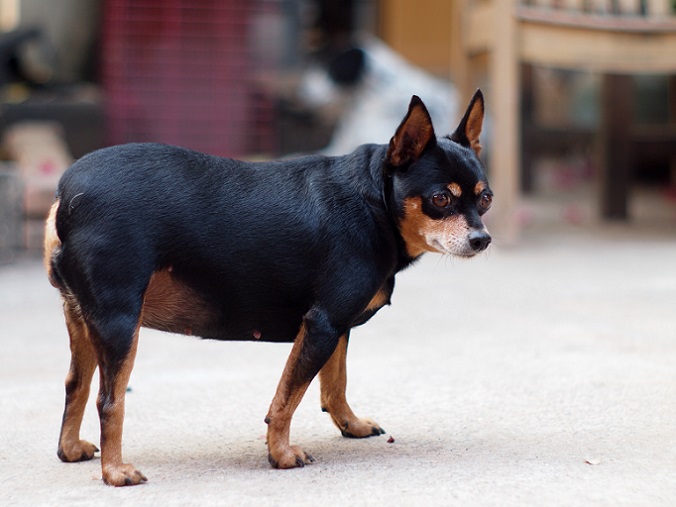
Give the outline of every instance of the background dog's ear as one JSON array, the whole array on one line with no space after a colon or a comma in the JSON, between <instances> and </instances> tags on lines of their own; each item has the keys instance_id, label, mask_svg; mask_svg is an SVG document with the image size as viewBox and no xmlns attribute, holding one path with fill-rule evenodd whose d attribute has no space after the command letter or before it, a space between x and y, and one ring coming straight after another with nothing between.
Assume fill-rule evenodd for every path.
<instances>
[{"instance_id":1,"label":"background dog's ear","mask_svg":"<svg viewBox=\"0 0 676 507\"><path fill-rule=\"evenodd\" d=\"M435 139L435 135L430 116L425 106L420 98L414 95L411 100L407 114L390 141L386 159L392 167L402 167L410 164L416 161L420 156L429 142Z\"/></svg>"},{"instance_id":2,"label":"background dog's ear","mask_svg":"<svg viewBox=\"0 0 676 507\"><path fill-rule=\"evenodd\" d=\"M470 148L479 156L481 150L480 137L483 123L484 113L484 98L480 89L477 89L471 100L467 109L456 131L450 136L451 140L457 142L463 146Z\"/></svg>"}]
</instances>

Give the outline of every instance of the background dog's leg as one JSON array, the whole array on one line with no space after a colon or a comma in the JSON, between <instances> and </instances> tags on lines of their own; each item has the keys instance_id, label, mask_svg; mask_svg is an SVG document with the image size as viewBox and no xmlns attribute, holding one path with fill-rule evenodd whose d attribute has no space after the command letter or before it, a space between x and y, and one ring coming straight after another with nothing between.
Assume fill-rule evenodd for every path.
<instances>
[{"instance_id":1,"label":"background dog's leg","mask_svg":"<svg viewBox=\"0 0 676 507\"><path fill-rule=\"evenodd\" d=\"M64 313L70 340L71 358L70 369L65 384L66 393L65 406L57 454L63 462L74 462L92 459L97 450L96 446L86 441L80 440L80 428L89 394L92 378L97 365L95 350L91 342L86 325L72 302L65 298L64 303Z\"/></svg>"},{"instance_id":2,"label":"background dog's leg","mask_svg":"<svg viewBox=\"0 0 676 507\"><path fill-rule=\"evenodd\" d=\"M133 331L133 335L129 341L116 337L117 342L102 339L100 334L94 337L94 342L99 349L100 361L100 388L97 403L101 427L101 460L103 480L107 484L117 486L135 485L147 481L146 477L131 465L122 463L122 436L124 415L125 395L135 358L138 344L139 323ZM120 326L122 330L127 326Z\"/></svg>"},{"instance_id":3,"label":"background dog's leg","mask_svg":"<svg viewBox=\"0 0 676 507\"><path fill-rule=\"evenodd\" d=\"M346 365L346 358L349 335L349 332L341 337L334 353L319 373L321 392L321 402L322 410L329 413L344 437L361 438L382 434L386 432L375 422L369 419L360 419L352 411L346 400L346 386L347 382Z\"/></svg>"},{"instance_id":4,"label":"background dog's leg","mask_svg":"<svg viewBox=\"0 0 676 507\"><path fill-rule=\"evenodd\" d=\"M265 420L268 425L267 438L270 464L276 468L286 468L301 467L314 459L297 446L291 446L289 441L291 419L310 383L334 351L338 340L338 334L333 329L325 315L321 312L311 311L306 317L292 348L267 416Z\"/></svg>"}]
</instances>

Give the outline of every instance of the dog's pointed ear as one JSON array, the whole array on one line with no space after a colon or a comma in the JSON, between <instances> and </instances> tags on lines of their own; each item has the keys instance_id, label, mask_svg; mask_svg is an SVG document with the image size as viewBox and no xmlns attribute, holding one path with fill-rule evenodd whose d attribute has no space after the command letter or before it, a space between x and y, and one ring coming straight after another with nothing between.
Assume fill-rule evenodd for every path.
<instances>
[{"instance_id":1,"label":"dog's pointed ear","mask_svg":"<svg viewBox=\"0 0 676 507\"><path fill-rule=\"evenodd\" d=\"M425 106L420 98L414 95L411 100L407 114L398 128L395 134L390 141L386 159L392 167L403 167L409 165L417 160L429 143L435 139L435 134L430 116Z\"/></svg>"},{"instance_id":2,"label":"dog's pointed ear","mask_svg":"<svg viewBox=\"0 0 676 507\"><path fill-rule=\"evenodd\" d=\"M480 137L484 116L484 99L483 94L479 88L473 96L465 113L458 127L450 137L454 141L466 147L470 148L479 156L481 150Z\"/></svg>"}]
</instances>

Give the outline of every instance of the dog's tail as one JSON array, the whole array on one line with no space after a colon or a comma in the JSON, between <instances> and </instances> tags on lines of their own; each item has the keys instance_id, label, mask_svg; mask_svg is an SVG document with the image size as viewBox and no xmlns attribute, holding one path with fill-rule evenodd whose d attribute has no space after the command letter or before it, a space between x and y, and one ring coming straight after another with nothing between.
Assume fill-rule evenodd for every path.
<instances>
[{"instance_id":1,"label":"dog's tail","mask_svg":"<svg viewBox=\"0 0 676 507\"><path fill-rule=\"evenodd\" d=\"M57 288L64 288L55 266L55 259L60 253L62 244L56 228L56 217L60 202L58 198L52 206L48 215L45 226L44 243L44 255L43 259L48 278L51 284Z\"/></svg>"}]
</instances>

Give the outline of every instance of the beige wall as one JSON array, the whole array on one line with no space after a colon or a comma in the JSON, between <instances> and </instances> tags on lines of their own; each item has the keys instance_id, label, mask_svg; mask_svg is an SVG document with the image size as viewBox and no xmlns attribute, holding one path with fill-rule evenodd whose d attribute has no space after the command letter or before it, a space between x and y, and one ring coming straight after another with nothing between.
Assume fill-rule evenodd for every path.
<instances>
[{"instance_id":1,"label":"beige wall","mask_svg":"<svg viewBox=\"0 0 676 507\"><path fill-rule=\"evenodd\" d=\"M380 36L392 47L410 61L443 77L449 77L451 35L450 37L452 0L381 0L379 5L380 17Z\"/></svg>"}]
</instances>

